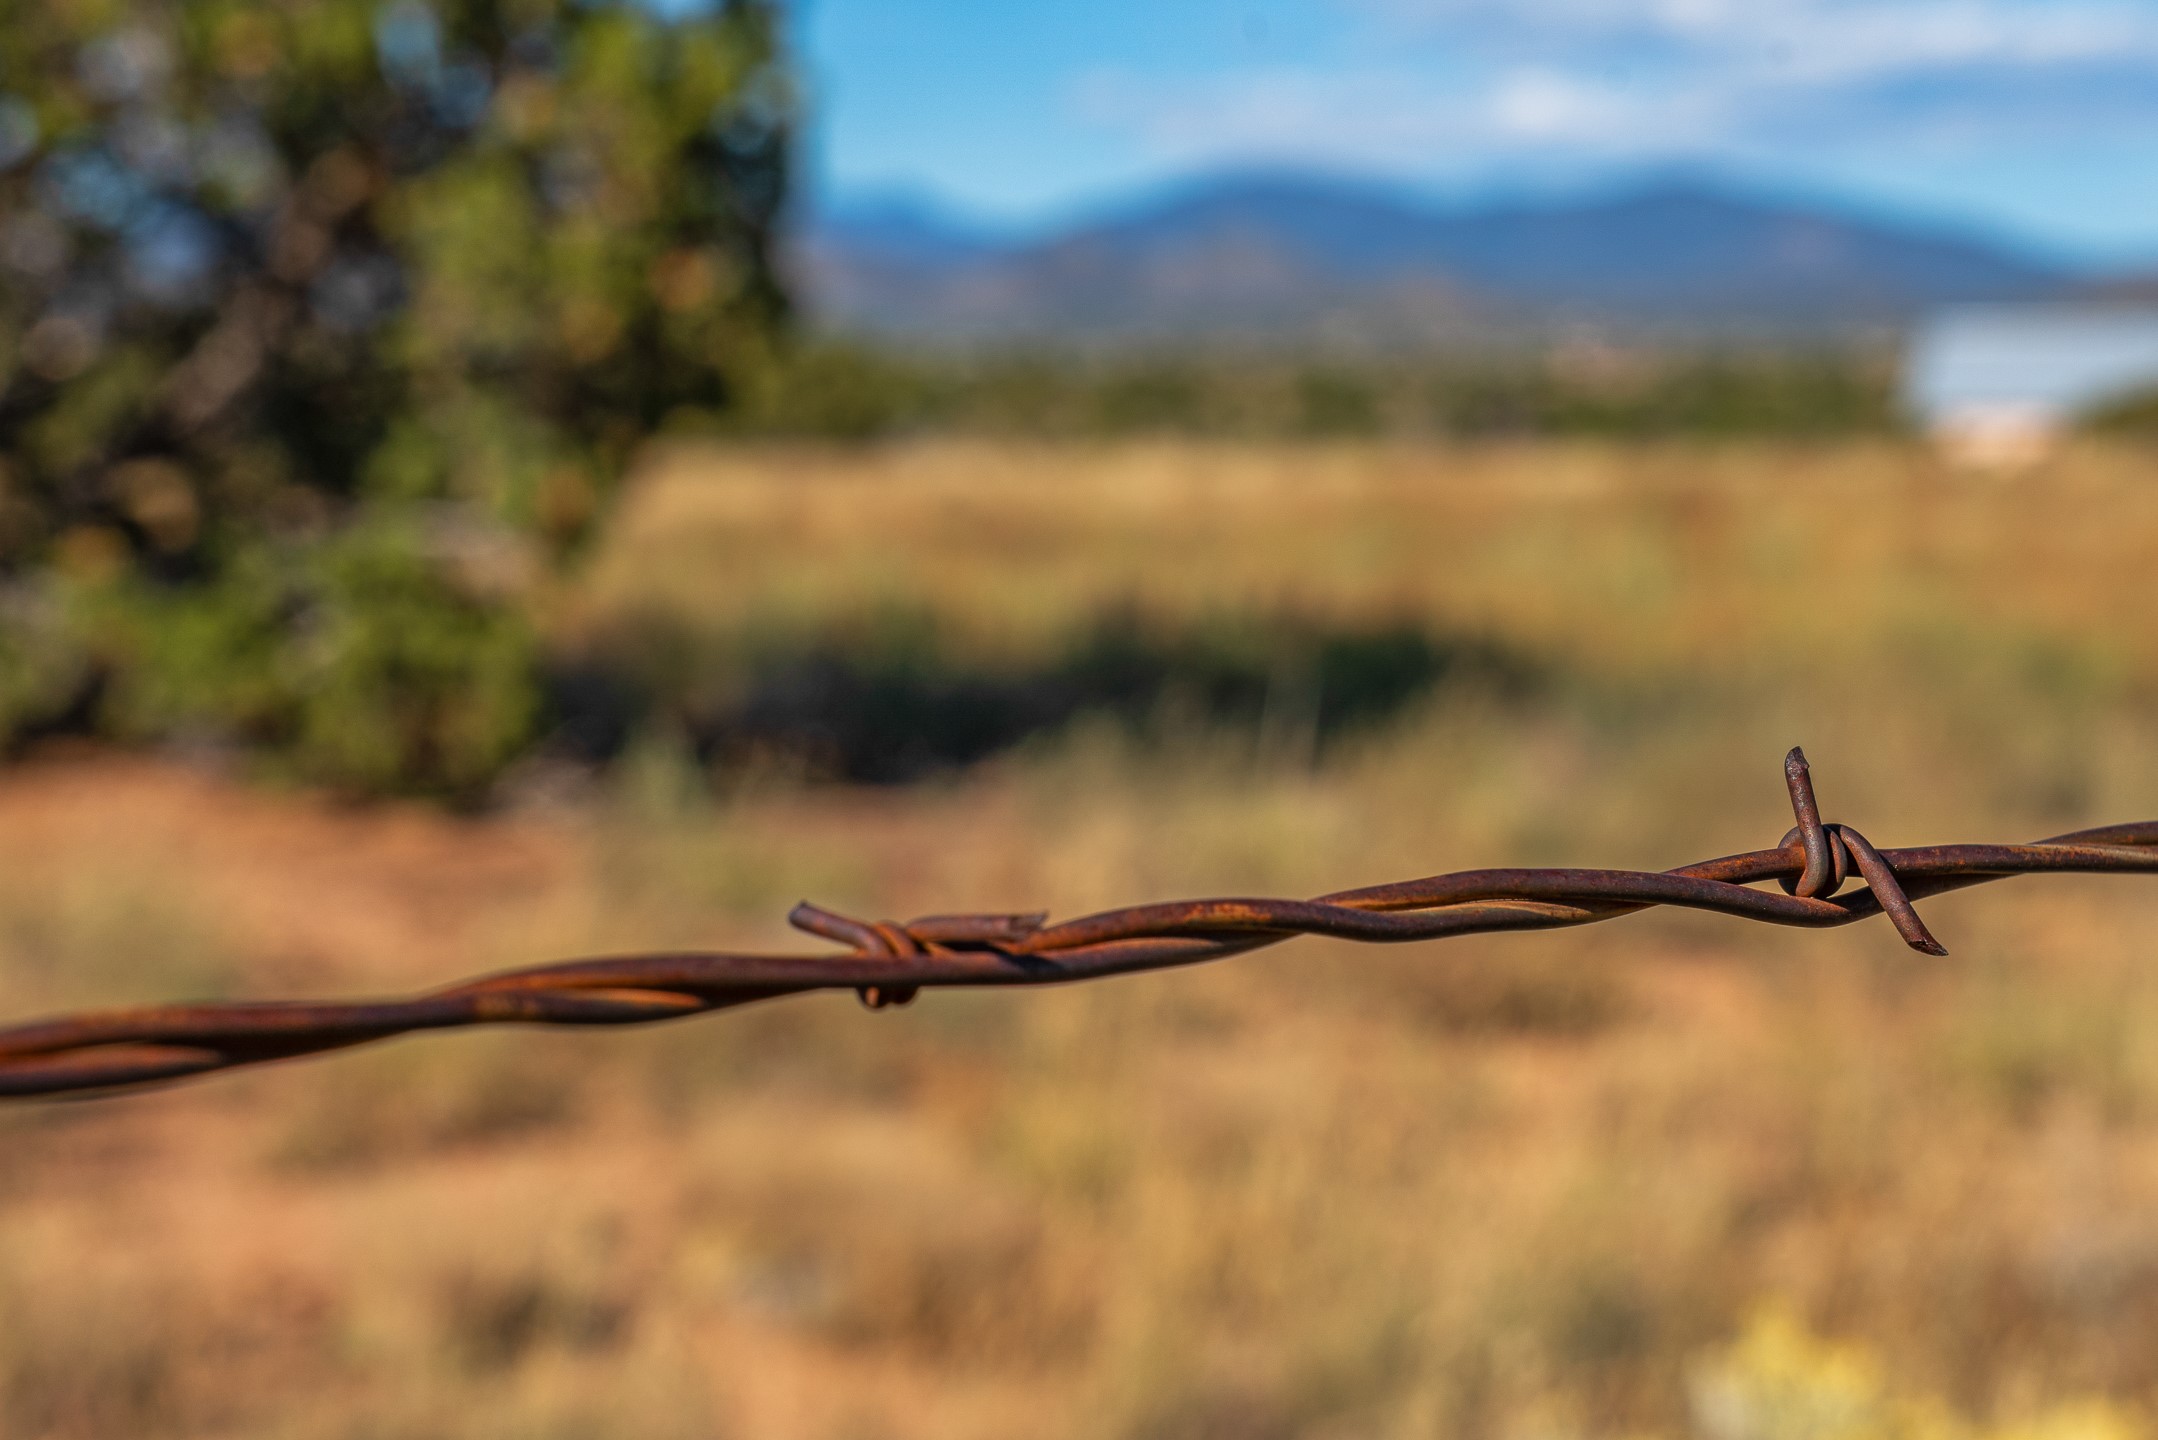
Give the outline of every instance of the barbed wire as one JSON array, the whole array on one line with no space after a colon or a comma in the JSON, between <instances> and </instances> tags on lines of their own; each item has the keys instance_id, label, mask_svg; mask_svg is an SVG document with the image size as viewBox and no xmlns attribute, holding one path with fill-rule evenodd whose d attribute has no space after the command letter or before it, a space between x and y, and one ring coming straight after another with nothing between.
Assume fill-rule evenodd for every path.
<instances>
[{"instance_id":1,"label":"barbed wire","mask_svg":"<svg viewBox=\"0 0 2158 1440\"><path fill-rule=\"evenodd\" d=\"M1475 870L1333 893L1310 900L1230 898L1138 905L1049 925L1045 913L936 915L903 922L856 920L803 902L788 917L796 928L847 948L828 954L673 952L578 960L504 972L416 996L383 1000L182 1004L79 1013L0 1030L0 1099L105 1092L353 1046L418 1031L501 1024L628 1025L677 1018L808 991L853 988L872 1009L907 1003L923 988L1056 984L1217 960L1309 934L1377 944L1587 924L1658 906L1677 906L1781 925L1831 928L1884 912L1908 946L1945 956L1912 901L2019 874L2158 872L2158 820L2078 831L2027 844L1965 844L1879 850L1848 825L1823 822L1803 752L1793 748L1784 764L1796 824L1774 848L1726 856L1662 872L1564 868Z\"/></svg>"}]
</instances>

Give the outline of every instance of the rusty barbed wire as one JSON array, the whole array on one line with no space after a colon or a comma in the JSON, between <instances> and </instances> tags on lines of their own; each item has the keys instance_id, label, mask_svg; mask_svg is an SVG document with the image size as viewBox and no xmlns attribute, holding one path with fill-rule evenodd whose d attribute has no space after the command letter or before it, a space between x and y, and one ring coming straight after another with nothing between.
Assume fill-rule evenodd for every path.
<instances>
[{"instance_id":1,"label":"rusty barbed wire","mask_svg":"<svg viewBox=\"0 0 2158 1440\"><path fill-rule=\"evenodd\" d=\"M412 1032L497 1024L626 1025L676 1018L807 991L852 988L872 1009L908 1002L923 988L1063 983L1222 959L1307 934L1380 944L1586 924L1664 904L1775 924L1831 928L1884 912L1908 946L1930 955L1946 955L1911 903L1916 899L2024 873L2158 873L2158 820L2088 829L2028 844L1970 844L1879 850L1852 827L1823 821L1803 753L1792 749L1784 772L1797 824L1775 846L1660 872L1561 868L1475 870L1334 893L1308 901L1232 898L1138 905L1048 925L1045 913L937 915L902 923L851 919L803 902L788 917L798 929L848 948L825 955L681 952L579 960L505 972L408 998L367 1001L179 1004L74 1014L0 1031L0 1099L103 1092L349 1047Z\"/></svg>"}]
</instances>

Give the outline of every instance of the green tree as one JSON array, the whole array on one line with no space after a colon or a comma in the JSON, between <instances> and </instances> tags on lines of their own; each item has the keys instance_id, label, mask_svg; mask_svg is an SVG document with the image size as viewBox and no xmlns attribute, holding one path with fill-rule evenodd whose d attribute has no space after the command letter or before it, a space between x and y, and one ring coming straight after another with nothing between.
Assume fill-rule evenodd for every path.
<instances>
[{"instance_id":1,"label":"green tree","mask_svg":"<svg viewBox=\"0 0 2158 1440\"><path fill-rule=\"evenodd\" d=\"M514 751L449 733L482 712L490 734L533 712L529 696L459 697L460 687L530 688L532 666L503 663L513 624L472 620L496 599L464 585L460 540L488 527L520 537L540 559L563 556L589 530L633 448L658 429L710 423L763 385L786 314L771 251L786 190L791 101L767 0L725 0L677 19L615 0L17 0L0 43L0 574L61 595L0 610L0 701L25 714L82 671L98 676L136 729L160 725L149 624L97 623L128 599L194 617L201 665L233 670L232 692L193 686L195 719L320 758L324 769L365 783L470 788L476 754ZM395 762L314 719L320 700L276 685L310 667L263 660L350 624L353 525L361 526L401 617L370 644L410 644L414 655L341 672L354 713L396 713L422 732L399 743ZM212 604L195 591L246 588ZM203 612L257 619L210 626Z\"/></svg>"}]
</instances>

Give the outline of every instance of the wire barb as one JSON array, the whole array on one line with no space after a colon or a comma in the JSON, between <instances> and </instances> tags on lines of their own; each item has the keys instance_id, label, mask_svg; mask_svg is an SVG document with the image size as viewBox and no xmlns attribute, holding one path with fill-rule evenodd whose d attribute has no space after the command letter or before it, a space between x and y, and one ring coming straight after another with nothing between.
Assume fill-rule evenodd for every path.
<instances>
[{"instance_id":1,"label":"wire barb","mask_svg":"<svg viewBox=\"0 0 2158 1440\"><path fill-rule=\"evenodd\" d=\"M1804 869L1795 881L1785 877L1780 883L1785 893L1810 898L1829 898L1837 893L1854 869L1864 880L1902 938L1912 948L1933 956L1946 956L1947 951L1925 926L1898 880L1895 871L1860 833L1848 826L1823 823L1803 750L1795 746L1785 758L1785 776L1798 826L1786 833L1782 843L1787 846L1796 838L1801 842L1805 859Z\"/></svg>"},{"instance_id":2,"label":"wire barb","mask_svg":"<svg viewBox=\"0 0 2158 1440\"><path fill-rule=\"evenodd\" d=\"M1823 821L1803 751L1793 748L1784 763L1795 825L1776 846L1660 872L1557 868L1465 871L1298 900L1231 898L1139 905L1050 924L1045 914L930 915L906 922L858 920L803 902L788 917L797 929L845 948L824 954L664 953L577 960L500 973L416 996L376 1001L183 1004L80 1013L0 1030L0 1099L109 1092L362 1044L412 1032L495 1024L626 1025L676 1018L814 990L852 989L872 1010L907 1004L924 988L1063 983L1222 959L1308 934L1380 944L1587 924L1666 904L1774 924L1827 929L1884 913L1908 946L1931 956L1947 953L1917 914L1914 900L2015 875L2043 873L2158 873L2158 820L2103 827L2020 845L1948 845L1881 851L1848 825Z\"/></svg>"}]
</instances>

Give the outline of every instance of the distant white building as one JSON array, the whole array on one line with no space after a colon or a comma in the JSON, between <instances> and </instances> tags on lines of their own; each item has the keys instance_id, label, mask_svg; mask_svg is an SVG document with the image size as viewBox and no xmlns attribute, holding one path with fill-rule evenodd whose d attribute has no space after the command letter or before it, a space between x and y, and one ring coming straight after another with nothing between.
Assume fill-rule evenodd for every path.
<instances>
[{"instance_id":1,"label":"distant white building","mask_svg":"<svg viewBox=\"0 0 2158 1440\"><path fill-rule=\"evenodd\" d=\"M2062 303L1970 306L1946 310L1924 323L1913 337L1905 367L1905 399L1911 411L1932 434L1957 451L1979 461L2014 462L2041 452L2081 415L2109 401L2158 386L2158 305Z\"/></svg>"}]
</instances>

